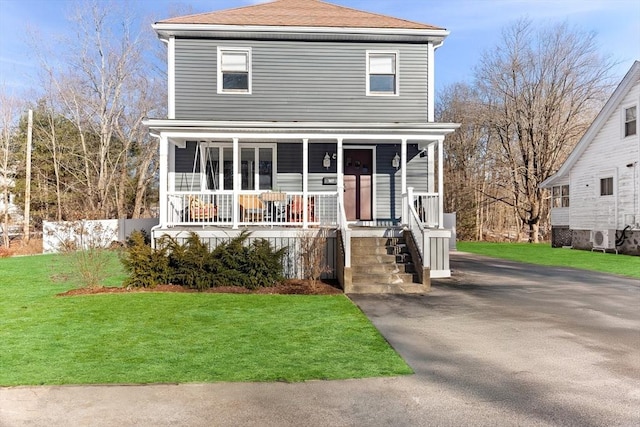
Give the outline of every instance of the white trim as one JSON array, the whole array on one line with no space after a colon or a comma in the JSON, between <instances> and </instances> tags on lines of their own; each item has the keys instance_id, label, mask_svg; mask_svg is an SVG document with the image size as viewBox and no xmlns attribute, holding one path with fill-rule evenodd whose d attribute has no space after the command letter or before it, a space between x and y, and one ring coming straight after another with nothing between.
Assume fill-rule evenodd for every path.
<instances>
[{"instance_id":1,"label":"white trim","mask_svg":"<svg viewBox=\"0 0 640 427\"><path fill-rule=\"evenodd\" d=\"M399 86L400 78L399 66L400 60L400 55L398 50L366 50L366 96L371 96L396 97L400 95L400 84ZM370 55L395 55L394 65L395 85L393 93L387 92L372 92L370 89Z\"/></svg>"},{"instance_id":2,"label":"white trim","mask_svg":"<svg viewBox=\"0 0 640 427\"><path fill-rule=\"evenodd\" d=\"M167 52L168 68L167 73L168 91L167 96L168 94L168 119L175 119L175 75L176 77L175 68L175 37L171 36L168 41Z\"/></svg>"},{"instance_id":3,"label":"white trim","mask_svg":"<svg viewBox=\"0 0 640 427\"><path fill-rule=\"evenodd\" d=\"M238 32L247 33L256 32L279 33L292 33L345 34L380 35L395 36L410 36L427 37L434 40L441 40L447 37L451 33L447 30L443 29L379 28L339 27L318 27L296 26L277 26L243 25L203 24L191 24L163 23L159 22L152 25L152 28L158 32L161 36L169 36L176 32L183 32L187 33L220 31L225 32Z\"/></svg>"},{"instance_id":4,"label":"white trim","mask_svg":"<svg viewBox=\"0 0 640 427\"><path fill-rule=\"evenodd\" d=\"M159 142L159 193L160 197L159 204L159 226L165 226L168 220L168 199L166 196L168 192L168 145L167 136L161 135Z\"/></svg>"},{"instance_id":5,"label":"white trim","mask_svg":"<svg viewBox=\"0 0 640 427\"><path fill-rule=\"evenodd\" d=\"M227 95L231 94L234 95L252 95L252 47L235 47L217 46L217 93ZM241 52L247 54L247 62L248 84L247 90L224 90L223 85L222 57L224 52Z\"/></svg>"},{"instance_id":6,"label":"white trim","mask_svg":"<svg viewBox=\"0 0 640 427\"><path fill-rule=\"evenodd\" d=\"M307 133L326 134L343 133L341 134L354 133L369 134L382 131L405 132L427 132L431 131L451 133L460 127L460 123L429 123L425 122L413 123L400 123L394 122L390 123L332 122L290 122L280 121L276 122L266 121L219 121L185 120L148 119L143 121L144 125L157 130L184 130L188 131L201 130L205 131L218 130L232 130L236 132L245 132L250 130L257 132L272 132L276 130L281 132L292 131L301 131Z\"/></svg>"}]
</instances>

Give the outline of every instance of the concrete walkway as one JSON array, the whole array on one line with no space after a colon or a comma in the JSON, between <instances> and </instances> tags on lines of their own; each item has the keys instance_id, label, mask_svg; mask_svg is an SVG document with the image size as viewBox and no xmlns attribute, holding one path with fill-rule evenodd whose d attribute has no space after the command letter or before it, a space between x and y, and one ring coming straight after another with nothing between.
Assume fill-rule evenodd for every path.
<instances>
[{"instance_id":1,"label":"concrete walkway","mask_svg":"<svg viewBox=\"0 0 640 427\"><path fill-rule=\"evenodd\" d=\"M357 295L353 299L417 373L406 377L292 384L275 383L121 386L0 388L0 426L235 426L455 426L464 425L485 426L508 425L533 426L640 426L640 281L568 269L537 267L463 254L452 255L453 279L437 281L428 296L397 296Z\"/></svg>"}]
</instances>

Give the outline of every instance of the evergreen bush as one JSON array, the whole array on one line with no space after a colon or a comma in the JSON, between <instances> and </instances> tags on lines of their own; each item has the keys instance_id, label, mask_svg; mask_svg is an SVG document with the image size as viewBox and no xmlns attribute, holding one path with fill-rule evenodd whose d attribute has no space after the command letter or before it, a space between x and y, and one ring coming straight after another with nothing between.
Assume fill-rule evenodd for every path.
<instances>
[{"instance_id":1,"label":"evergreen bush","mask_svg":"<svg viewBox=\"0 0 640 427\"><path fill-rule=\"evenodd\" d=\"M123 284L126 286L152 288L159 284L170 283L171 275L167 253L165 248L154 250L146 241L145 234L139 231L134 231L127 240L127 247L121 259L121 261L129 275Z\"/></svg>"},{"instance_id":2,"label":"evergreen bush","mask_svg":"<svg viewBox=\"0 0 640 427\"><path fill-rule=\"evenodd\" d=\"M131 237L129 247L122 261L130 275L125 284L129 286L152 287L159 283L172 283L199 290L203 290L216 286L234 285L252 289L273 286L283 279L283 269L282 260L288 248L275 250L266 239L258 239L247 245L250 233L244 230L238 237L219 244L212 252L196 233L191 233L183 245L167 235L158 241L159 249L154 250L149 246L144 244L144 237L141 233Z\"/></svg>"}]
</instances>

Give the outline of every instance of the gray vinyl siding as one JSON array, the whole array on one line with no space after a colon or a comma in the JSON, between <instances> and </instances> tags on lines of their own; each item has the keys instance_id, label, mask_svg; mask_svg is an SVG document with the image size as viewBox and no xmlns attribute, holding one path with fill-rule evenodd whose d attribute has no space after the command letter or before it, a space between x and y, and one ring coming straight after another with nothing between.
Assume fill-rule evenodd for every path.
<instances>
[{"instance_id":1,"label":"gray vinyl siding","mask_svg":"<svg viewBox=\"0 0 640 427\"><path fill-rule=\"evenodd\" d=\"M211 120L309 121L369 122L425 122L427 118L427 46L418 44L354 43L325 42L189 39L176 39L175 65L176 119ZM217 94L217 46L228 47L252 47L252 94ZM366 50L390 50L399 52L399 96L366 96Z\"/></svg>"}]
</instances>

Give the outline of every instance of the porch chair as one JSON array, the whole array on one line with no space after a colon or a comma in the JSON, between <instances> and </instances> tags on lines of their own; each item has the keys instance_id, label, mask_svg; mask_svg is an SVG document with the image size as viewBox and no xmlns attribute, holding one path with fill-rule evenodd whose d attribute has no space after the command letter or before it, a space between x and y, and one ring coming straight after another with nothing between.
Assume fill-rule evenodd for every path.
<instances>
[{"instance_id":1,"label":"porch chair","mask_svg":"<svg viewBox=\"0 0 640 427\"><path fill-rule=\"evenodd\" d=\"M303 222L303 210L304 212L303 196L293 196L287 208L287 217L290 222ZM308 222L314 222L315 220L314 212L315 212L314 206L315 202L315 197L308 197Z\"/></svg>"},{"instance_id":2,"label":"porch chair","mask_svg":"<svg viewBox=\"0 0 640 427\"><path fill-rule=\"evenodd\" d=\"M264 212L264 204L258 195L249 195L245 194L239 196L240 213L240 217L242 222L257 222L262 221Z\"/></svg>"},{"instance_id":3,"label":"porch chair","mask_svg":"<svg viewBox=\"0 0 640 427\"><path fill-rule=\"evenodd\" d=\"M214 204L210 203L206 203L198 197L194 196L189 196L189 204L188 213L189 221L196 221L213 220L217 219L217 208Z\"/></svg>"}]
</instances>

